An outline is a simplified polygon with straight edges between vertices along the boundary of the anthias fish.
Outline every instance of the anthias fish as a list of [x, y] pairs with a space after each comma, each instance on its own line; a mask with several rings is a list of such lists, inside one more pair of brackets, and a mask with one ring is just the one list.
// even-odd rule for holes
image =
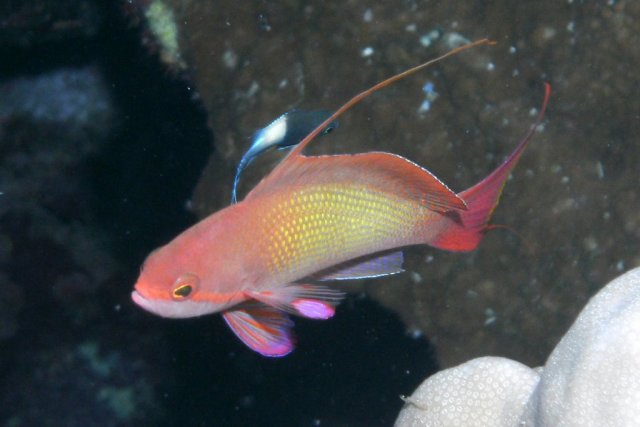
[[283, 161], [242, 200], [207, 217], [149, 255], [143, 266], [132, 295], [133, 300], [144, 309], [163, 317], [184, 318], [219, 312], [236, 335], [250, 348], [266, 356], [284, 356], [294, 348], [291, 314], [316, 319], [330, 319], [344, 293], [324, 285], [321, 281], [381, 276], [402, 272], [402, 247], [423, 244], [450, 251], [468, 251], [476, 248], [482, 238], [506, 180], [542, 119], [550, 91], [547, 84], [543, 105], [536, 123], [508, 158], [493, 172], [473, 187], [456, 194], [428, 171], [402, 157], [390, 153], [376, 152], [348, 155], [306, 156], [301, 153], [304, 147], [348, 109], [373, 92], [437, 61], [467, 48], [491, 42], [483, 40], [453, 50], [443, 56], [388, 79], [357, 95], [320, 124], [292, 150]]
[[[237, 203], [237, 190], [241, 174], [246, 167], [256, 158], [263, 153], [273, 148], [284, 149], [300, 143], [302, 139], [328, 118], [332, 114], [326, 110], [311, 111], [297, 110], [293, 110], [283, 114], [266, 126], [255, 133], [252, 138], [252, 143], [239, 162], [234, 179], [231, 198], [232, 203]], [[337, 122], [333, 122], [323, 129], [322, 134], [328, 134], [338, 126]]]

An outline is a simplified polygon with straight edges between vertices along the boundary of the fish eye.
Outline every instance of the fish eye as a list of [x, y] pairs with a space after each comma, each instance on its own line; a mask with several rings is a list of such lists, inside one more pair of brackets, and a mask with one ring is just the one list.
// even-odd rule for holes
[[178, 299], [182, 299], [186, 298], [191, 294], [192, 290], [193, 289], [191, 285], [185, 284], [180, 286], [179, 286], [173, 290], [173, 294], [174, 298]]
[[173, 299], [178, 301], [187, 299], [193, 294], [197, 287], [199, 283], [199, 279], [196, 275], [189, 273], [181, 275], [175, 282], [172, 292]]

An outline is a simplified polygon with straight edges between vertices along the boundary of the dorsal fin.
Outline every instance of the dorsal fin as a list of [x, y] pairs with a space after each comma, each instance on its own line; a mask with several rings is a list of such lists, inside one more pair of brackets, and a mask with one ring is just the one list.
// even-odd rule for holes
[[477, 46], [495, 44], [495, 42], [488, 39], [482, 39], [455, 48], [444, 54], [438, 57], [393, 76], [357, 94], [343, 105], [310, 133], [296, 146], [289, 153], [274, 169], [269, 175], [262, 180], [261, 184], [268, 184], [264, 181], [271, 182], [279, 182], [279, 175], [285, 173], [287, 167], [293, 164], [295, 159], [301, 156], [305, 147], [328, 126], [351, 108], [375, 92], [391, 84], [411, 75], [444, 59]]
[[289, 160], [289, 165], [276, 178], [268, 177], [263, 180], [247, 195], [246, 200], [264, 196], [283, 189], [305, 188], [311, 185], [344, 184], [352, 186], [361, 186], [413, 200], [434, 211], [445, 212], [452, 210], [466, 210], [465, 201], [427, 170], [400, 156], [381, 152], [318, 156], [308, 156], [299, 155]]

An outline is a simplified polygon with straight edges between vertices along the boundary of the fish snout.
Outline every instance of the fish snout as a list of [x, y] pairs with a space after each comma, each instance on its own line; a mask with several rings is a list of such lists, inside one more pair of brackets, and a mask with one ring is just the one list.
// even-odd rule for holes
[[140, 293], [136, 290], [133, 290], [131, 294], [131, 298], [135, 304], [136, 304], [147, 311], [153, 312], [151, 301], [147, 299]]
[[184, 301], [166, 300], [148, 297], [137, 290], [133, 290], [131, 294], [132, 301], [145, 310], [159, 316], [167, 318], [188, 318], [200, 316], [220, 311], [220, 307], [205, 301], [196, 301], [188, 300]]

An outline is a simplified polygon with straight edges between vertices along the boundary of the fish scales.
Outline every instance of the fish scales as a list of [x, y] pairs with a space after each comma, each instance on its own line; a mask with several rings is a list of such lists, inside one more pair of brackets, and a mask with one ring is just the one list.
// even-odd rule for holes
[[336, 183], [314, 186], [296, 191], [286, 197], [279, 198], [265, 214], [262, 221], [262, 230], [259, 234], [262, 247], [260, 251], [270, 274], [287, 276], [289, 280], [299, 279], [325, 266], [329, 266], [372, 252], [397, 247], [401, 242], [405, 242], [415, 234], [419, 224], [426, 222], [431, 212], [411, 200], [363, 186], [348, 186]]

